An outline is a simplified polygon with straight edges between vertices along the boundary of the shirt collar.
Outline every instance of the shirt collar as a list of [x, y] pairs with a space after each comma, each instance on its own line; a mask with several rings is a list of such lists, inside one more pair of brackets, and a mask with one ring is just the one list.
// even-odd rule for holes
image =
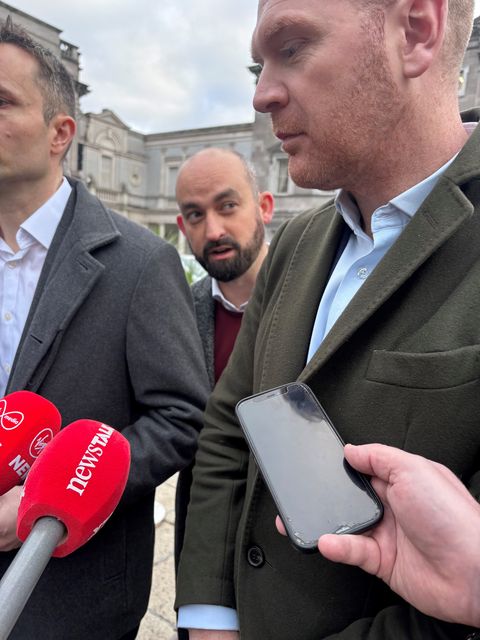
[[221, 303], [226, 310], [231, 311], [238, 313], [242, 313], [245, 311], [248, 301], [242, 304], [238, 307], [226, 299], [222, 292], [216, 279], [212, 278], [212, 295], [213, 299]]
[[[391, 207], [404, 213], [410, 218], [417, 212], [421, 205], [434, 188], [440, 177], [452, 163], [458, 155], [458, 152], [448, 161], [435, 172], [417, 184], [395, 197], [386, 204], [376, 209]], [[347, 225], [355, 232], [361, 229], [360, 214], [357, 204], [351, 195], [346, 191], [341, 189], [335, 199], [335, 205], [337, 210], [344, 219]], [[468, 135], [471, 135], [477, 125], [476, 122], [463, 123], [464, 128]]]
[[71, 192], [72, 188], [66, 178], [64, 177], [60, 186], [52, 196], [20, 225], [19, 233], [26, 233], [33, 238], [46, 249], [48, 250], [62, 216]]

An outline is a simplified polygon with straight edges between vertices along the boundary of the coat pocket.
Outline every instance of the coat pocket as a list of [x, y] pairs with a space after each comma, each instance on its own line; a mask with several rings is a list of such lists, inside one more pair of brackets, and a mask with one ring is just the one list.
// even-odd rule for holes
[[466, 384], [480, 378], [480, 344], [440, 352], [418, 353], [407, 352], [375, 350], [372, 355], [367, 371], [366, 378], [370, 381], [403, 387], [422, 389], [437, 389], [450, 388]]

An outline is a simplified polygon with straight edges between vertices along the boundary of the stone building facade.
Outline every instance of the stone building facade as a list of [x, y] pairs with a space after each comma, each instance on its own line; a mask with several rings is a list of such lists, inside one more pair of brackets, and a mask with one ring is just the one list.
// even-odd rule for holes
[[[268, 116], [256, 114], [254, 122], [160, 133], [142, 134], [129, 127], [117, 114], [105, 108], [101, 113], [83, 113], [78, 102], [78, 134], [67, 160], [67, 171], [86, 182], [90, 191], [94, 193], [108, 206], [173, 242], [184, 253], [187, 249], [183, 238], [178, 232], [176, 225], [175, 183], [178, 170], [183, 161], [201, 149], [215, 146], [234, 149], [250, 160], [256, 169], [260, 190], [270, 190], [275, 196], [275, 216], [270, 228], [270, 234], [285, 220], [308, 208], [319, 206], [332, 197], [335, 193], [301, 189], [292, 182], [288, 175], [288, 159], [281, 149], [280, 142], [273, 136]], [[75, 80], [78, 100], [88, 92], [88, 87], [80, 79], [80, 56], [78, 47], [61, 39], [61, 30], [5, 3], [0, 1], [0, 20], [10, 14], [13, 20], [23, 25], [27, 31], [61, 58]], [[480, 103], [480, 18], [477, 18], [459, 79], [459, 100], [461, 108], [465, 109]], [[254, 64], [250, 69], [254, 83], [256, 69]]]

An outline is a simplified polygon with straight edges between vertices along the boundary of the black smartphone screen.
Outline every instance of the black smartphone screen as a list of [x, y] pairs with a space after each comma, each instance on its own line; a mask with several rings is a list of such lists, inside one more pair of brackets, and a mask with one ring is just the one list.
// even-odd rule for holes
[[236, 410], [244, 433], [261, 472], [275, 502], [290, 538], [297, 547], [304, 550], [316, 549], [318, 538], [325, 533], [356, 533], [369, 528], [381, 518], [383, 511], [382, 505], [366, 478], [351, 468], [344, 459], [343, 442], [311, 390], [301, 383], [291, 383], [239, 401]]

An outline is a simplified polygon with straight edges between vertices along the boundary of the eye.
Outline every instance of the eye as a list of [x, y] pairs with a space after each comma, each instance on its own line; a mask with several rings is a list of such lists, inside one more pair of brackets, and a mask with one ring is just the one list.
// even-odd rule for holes
[[203, 213], [199, 211], [190, 211], [184, 215], [186, 219], [189, 224], [195, 224], [201, 221], [203, 217]]
[[6, 106], [10, 104], [9, 101], [3, 98], [0, 98], [0, 107]]
[[228, 213], [235, 209], [237, 207], [237, 203], [232, 201], [222, 202], [221, 209], [222, 211], [226, 211]]
[[252, 63], [249, 67], [250, 72], [254, 75], [257, 81], [259, 80], [261, 74], [263, 69], [263, 65], [259, 63]]
[[295, 40], [297, 41], [292, 41], [285, 44], [280, 50], [280, 55], [284, 58], [289, 59], [295, 56], [295, 55], [299, 50], [303, 42]]

